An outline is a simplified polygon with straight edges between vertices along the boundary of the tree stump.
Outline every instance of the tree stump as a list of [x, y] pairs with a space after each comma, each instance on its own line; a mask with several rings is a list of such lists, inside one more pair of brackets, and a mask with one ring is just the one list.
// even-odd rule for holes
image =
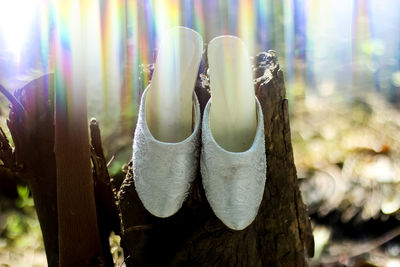
[[[206, 199], [199, 174], [192, 187], [189, 196], [178, 213], [166, 219], [156, 218], [146, 211], [138, 197], [134, 187], [132, 170], [130, 167], [118, 194], [122, 225], [121, 244], [124, 249], [127, 266], [307, 266], [307, 256], [313, 257], [314, 243], [309, 219], [299, 191], [291, 141], [288, 108], [288, 102], [285, 98], [285, 89], [283, 76], [274, 51], [259, 53], [255, 58], [254, 65], [256, 94], [263, 108], [267, 159], [267, 179], [263, 199], [256, 219], [249, 227], [240, 231], [233, 231], [224, 226], [213, 213]], [[205, 73], [200, 75], [196, 85], [196, 92], [203, 108], [209, 97]]]

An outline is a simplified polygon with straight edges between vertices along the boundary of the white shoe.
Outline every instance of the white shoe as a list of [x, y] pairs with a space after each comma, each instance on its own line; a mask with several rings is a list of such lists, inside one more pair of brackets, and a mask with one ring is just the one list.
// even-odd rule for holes
[[198, 168], [198, 159], [200, 147], [200, 123], [201, 117], [199, 104], [194, 89], [202, 53], [203, 43], [199, 34], [192, 30], [182, 27], [176, 27], [169, 31], [166, 37], [162, 40], [151, 83], [144, 92], [141, 101], [135, 133], [133, 148], [133, 167], [135, 186], [138, 195], [146, 209], [152, 214], [159, 217], [167, 217], [172, 215], [180, 209], [196, 176]]
[[246, 48], [240, 39], [230, 36], [217, 37], [209, 43], [208, 51], [211, 97], [204, 110], [202, 126], [202, 133], [201, 172], [206, 196], [216, 216], [228, 227], [235, 230], [241, 230], [247, 227], [256, 217], [263, 195], [266, 178], [266, 166], [265, 143], [263, 114], [260, 103], [255, 96], [251, 64]]

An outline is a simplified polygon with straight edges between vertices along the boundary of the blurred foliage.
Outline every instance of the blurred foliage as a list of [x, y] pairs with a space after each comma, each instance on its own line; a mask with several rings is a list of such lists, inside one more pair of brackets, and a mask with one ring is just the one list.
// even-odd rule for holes
[[40, 226], [38, 220], [35, 210], [33, 200], [30, 194], [28, 187], [22, 185], [17, 187], [18, 197], [17, 199], [10, 199], [0, 195], [0, 260], [1, 266], [11, 266], [16, 267], [21, 266], [33, 266], [38, 267], [47, 266], [43, 243]]
[[9, 248], [16, 247], [22, 247], [43, 248], [43, 244], [41, 234], [40, 227], [34, 207], [33, 199], [27, 186], [18, 186], [17, 190], [19, 197], [15, 200], [7, 199], [0, 196], [0, 249], [7, 247]]
[[124, 257], [123, 250], [120, 245], [121, 238], [119, 237], [121, 236], [116, 235], [112, 232], [110, 236], [110, 244], [111, 252], [115, 266], [121, 266], [124, 261]]
[[0, 94], [0, 126], [7, 135], [8, 136], [10, 136], [8, 130], [6, 123], [6, 118], [8, 118], [9, 109], [8, 106], [8, 99], [7, 101], [4, 95]]
[[[350, 101], [344, 101], [339, 98], [317, 98], [309, 97], [295, 102], [292, 107], [291, 120], [292, 137], [295, 160], [304, 202], [308, 205], [310, 213], [314, 219], [315, 257], [310, 266], [390, 266], [400, 266], [400, 244], [396, 241], [381, 245], [375, 245], [374, 239], [383, 236], [394, 227], [400, 224], [400, 111], [376, 94], [367, 94], [362, 98], [356, 98]], [[352, 252], [363, 249], [366, 251], [356, 256], [350, 256]], [[349, 231], [362, 233], [349, 235]]]
[[396, 216], [400, 218], [400, 164], [400, 112], [391, 106], [377, 95], [371, 94], [362, 99], [355, 99], [350, 102], [341, 102], [330, 99], [320, 98], [316, 99], [312, 98], [296, 102], [292, 116], [291, 126], [296, 165], [299, 177], [303, 179], [301, 186], [303, 197], [311, 212], [316, 212], [322, 216], [337, 209], [342, 213], [341, 221], [346, 222], [354, 219], [363, 221], [391, 216]]

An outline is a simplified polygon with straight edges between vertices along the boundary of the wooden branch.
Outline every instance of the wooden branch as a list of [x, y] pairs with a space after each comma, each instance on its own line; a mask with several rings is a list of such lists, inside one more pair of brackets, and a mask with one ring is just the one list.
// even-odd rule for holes
[[[274, 52], [270, 51], [258, 54], [255, 59], [256, 94], [263, 107], [268, 171], [264, 197], [257, 217], [249, 227], [241, 231], [232, 231], [222, 224], [213, 213], [206, 200], [199, 174], [195, 181], [188, 198], [179, 212], [173, 216], [165, 219], [156, 218], [147, 212], [140, 201], [134, 188], [132, 168], [130, 168], [119, 192], [119, 202], [122, 224], [122, 242], [128, 266], [147, 266], [151, 265], [186, 266], [307, 266], [305, 255], [313, 256], [313, 240], [310, 223], [305, 206], [302, 201], [298, 185], [291, 143], [287, 101], [285, 95], [283, 75]], [[196, 92], [203, 107], [209, 96], [204, 70], [196, 85]]]
[[109, 225], [108, 227], [110, 231], [114, 231], [116, 234], [120, 234], [120, 228], [119, 213], [118, 208], [116, 204], [117, 200], [117, 196], [114, 193], [115, 189], [113, 188], [107, 167], [107, 162], [104, 155], [101, 140], [101, 135], [99, 125], [96, 119], [91, 119], [90, 124], [91, 143], [93, 148], [92, 159], [94, 166], [94, 179], [95, 183], [96, 203], [100, 206], [103, 213], [107, 215], [105, 219]]
[[4, 167], [5, 167], [15, 172], [16, 172], [20, 169], [17, 166], [16, 160], [15, 159], [15, 155], [13, 149], [10, 144], [9, 141], [2, 128], [0, 126], [0, 161], [2, 161]]
[[0, 190], [0, 194], [8, 196], [13, 198], [17, 198], [18, 194], [16, 189], [16, 185], [21, 182], [21, 168], [19, 168], [16, 162], [15, 157], [14, 151], [9, 142], [9, 141], [2, 128], [0, 126], [0, 183], [1, 185]]
[[10, 102], [14, 107], [15, 110], [20, 113], [24, 113], [25, 111], [23, 106], [10, 92], [1, 85], [0, 86], [0, 93], [2, 93]]
[[113, 260], [110, 252], [109, 237], [112, 230], [115, 234], [120, 234], [120, 227], [119, 212], [116, 203], [116, 195], [114, 195], [115, 190], [112, 186], [111, 179], [108, 172], [107, 165], [102, 146], [100, 129], [97, 121], [93, 118], [90, 122], [90, 132], [92, 149], [91, 150], [91, 155], [93, 166], [94, 186], [97, 211], [97, 219], [99, 228], [100, 236], [102, 243], [103, 253], [105, 256], [106, 266], [113, 266]]

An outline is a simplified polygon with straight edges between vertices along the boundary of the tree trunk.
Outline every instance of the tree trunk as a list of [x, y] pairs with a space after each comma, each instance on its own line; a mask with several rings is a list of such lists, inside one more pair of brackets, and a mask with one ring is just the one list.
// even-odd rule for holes
[[[256, 94], [263, 108], [266, 143], [266, 150], [268, 170], [264, 196], [256, 220], [248, 227], [241, 231], [230, 230], [217, 219], [206, 200], [199, 174], [193, 185], [188, 198], [179, 212], [173, 216], [166, 219], [157, 218], [149, 214], [144, 208], [137, 195], [134, 187], [132, 169], [130, 168], [119, 192], [119, 201], [122, 225], [122, 237], [121, 244], [124, 249], [127, 266], [289, 266], [307, 266], [306, 256], [313, 256], [313, 238], [306, 208], [302, 201], [298, 185], [291, 142], [287, 100], [285, 94], [283, 75], [274, 52], [268, 51], [257, 55], [255, 59], [255, 79]], [[207, 90], [208, 85], [204, 75], [199, 75], [204, 79], [197, 82], [196, 90], [203, 109], [209, 96]]]
[[91, 163], [91, 155], [89, 141], [86, 104], [86, 91], [84, 87], [78, 87], [66, 86], [60, 82], [55, 82], [59, 85], [56, 90], [55, 137], [55, 150], [57, 177], [57, 203], [58, 213], [59, 263], [61, 267], [76, 266], [100, 266], [104, 265], [104, 259], [98, 225], [94, 186]]
[[[52, 99], [54, 95], [53, 79], [53, 75], [45, 75], [29, 83], [22, 88], [16, 91], [14, 96], [9, 93], [3, 88], [1, 92], [6, 95], [11, 102], [10, 117], [7, 123], [13, 139], [15, 147], [15, 155], [12, 154], [12, 148], [8, 145], [10, 153], [0, 155], [0, 158], [5, 164], [18, 178], [21, 173], [27, 180], [34, 199], [36, 209], [42, 232], [49, 267], [58, 266], [58, 229], [57, 206], [56, 181], [56, 166], [54, 150], [54, 107]], [[7, 140], [4, 134], [3, 138], [4, 142]], [[6, 148], [3, 144], [2, 149]]]
[[[12, 94], [0, 85], [0, 90], [11, 102], [9, 119], [7, 123], [15, 145], [14, 150], [0, 127], [0, 181], [3, 185], [7, 181], [14, 182], [26, 180], [32, 193], [42, 232], [49, 267], [60, 265], [59, 258], [59, 232], [58, 213], [63, 216], [61, 227], [64, 246], [63, 253], [65, 261], [74, 261], [81, 265], [83, 261], [92, 261], [84, 266], [92, 265], [113, 266], [113, 262], [109, 244], [109, 235], [112, 230], [118, 234], [120, 228], [117, 209], [104, 155], [101, 144], [100, 130], [97, 122], [93, 119], [90, 124], [92, 147], [86, 141], [81, 144], [75, 144], [61, 146], [77, 151], [72, 155], [60, 150], [58, 163], [56, 166], [56, 156], [54, 152], [55, 143], [54, 108], [54, 80], [53, 75], [46, 75], [32, 81]], [[71, 177], [62, 172], [61, 176], [72, 182], [68, 187], [64, 181], [57, 195], [57, 169], [70, 171]], [[82, 185], [82, 178], [77, 182], [72, 181], [71, 171], [87, 174], [88, 186]], [[86, 197], [93, 198], [93, 190], [96, 204], [88, 208], [83, 205], [84, 201], [78, 199], [77, 195], [82, 194]], [[82, 166], [71, 165], [69, 159], [77, 159], [80, 155], [87, 157], [85, 162], [81, 160]], [[57, 209], [57, 196], [64, 197], [60, 213]], [[78, 213], [76, 207], [82, 208], [84, 216], [68, 216], [72, 209], [74, 215]], [[78, 237], [78, 241], [71, 238], [73, 232], [81, 231]], [[93, 174], [89, 161], [89, 150], [93, 165]], [[102, 253], [99, 248], [98, 234], [101, 239]], [[62, 131], [60, 143], [69, 141], [63, 139], [63, 135]], [[92, 222], [84, 218], [90, 214]], [[94, 215], [97, 210], [98, 217], [97, 222]], [[63, 121], [59, 125], [65, 126], [67, 122]], [[97, 252], [92, 253], [88, 252], [88, 248]], [[101, 254], [105, 255], [104, 259], [100, 258]], [[82, 243], [86, 243], [86, 250]], [[96, 234], [95, 238], [90, 236]]]

